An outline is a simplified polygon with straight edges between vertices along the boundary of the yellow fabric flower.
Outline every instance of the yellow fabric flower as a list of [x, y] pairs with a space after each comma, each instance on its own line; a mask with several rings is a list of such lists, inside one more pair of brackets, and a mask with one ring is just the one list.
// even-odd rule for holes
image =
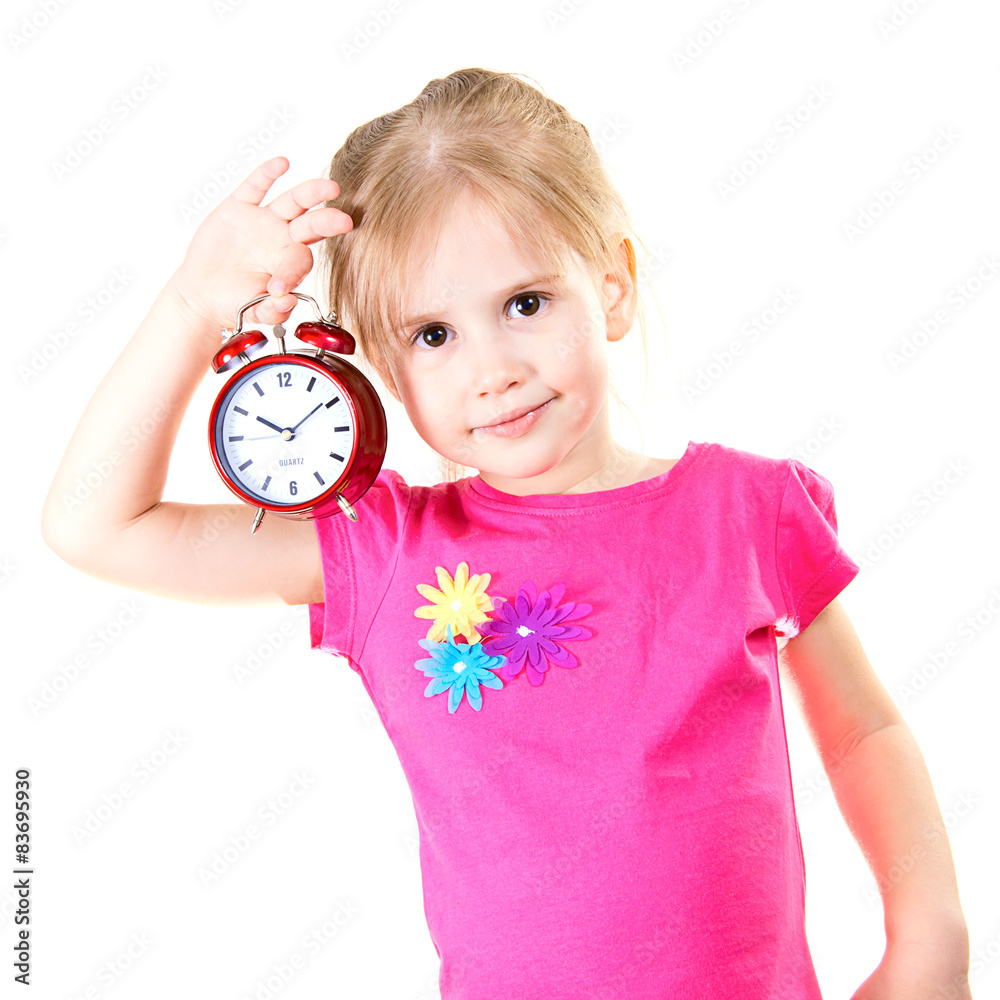
[[417, 584], [416, 588], [422, 596], [429, 599], [432, 603], [418, 608], [414, 613], [416, 617], [433, 619], [433, 624], [428, 630], [426, 638], [435, 642], [446, 640], [447, 626], [451, 625], [453, 634], [464, 636], [469, 645], [478, 643], [481, 638], [474, 625], [488, 619], [487, 611], [492, 611], [492, 604], [485, 591], [491, 579], [491, 573], [476, 574], [470, 577], [468, 563], [461, 562], [453, 578], [444, 567], [436, 567], [439, 589], [427, 584]]

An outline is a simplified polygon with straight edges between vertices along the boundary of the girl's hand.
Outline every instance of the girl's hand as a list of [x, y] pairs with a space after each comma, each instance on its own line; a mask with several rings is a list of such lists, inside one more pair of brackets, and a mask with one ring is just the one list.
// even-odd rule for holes
[[268, 325], [284, 321], [299, 300], [289, 294], [311, 270], [314, 256], [307, 246], [329, 236], [346, 233], [354, 226], [349, 215], [331, 206], [309, 211], [314, 206], [339, 195], [339, 187], [333, 180], [317, 178], [304, 181], [274, 198], [266, 207], [260, 204], [276, 178], [289, 169], [286, 157], [275, 157], [257, 166], [244, 181], [205, 218], [194, 235], [181, 265], [171, 280], [180, 305], [194, 322], [211, 325], [218, 331], [235, 326], [237, 312], [245, 302], [268, 291], [272, 297], [244, 313], [245, 321]]
[[879, 965], [852, 996], [851, 1000], [973, 1000], [968, 980], [969, 962], [968, 944], [948, 944], [943, 934], [940, 939], [920, 942], [916, 941], [889, 945]]

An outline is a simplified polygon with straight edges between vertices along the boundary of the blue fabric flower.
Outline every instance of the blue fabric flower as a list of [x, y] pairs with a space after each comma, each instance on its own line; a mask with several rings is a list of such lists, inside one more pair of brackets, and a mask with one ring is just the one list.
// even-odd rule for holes
[[414, 667], [432, 679], [424, 691], [425, 698], [448, 691], [448, 711], [453, 714], [461, 702], [464, 693], [473, 710], [480, 711], [482, 703], [481, 686], [497, 689], [503, 688], [503, 681], [490, 671], [500, 668], [505, 662], [504, 657], [487, 655], [480, 644], [455, 643], [451, 624], [447, 628], [447, 640], [443, 642], [426, 639], [418, 640], [420, 646], [429, 651], [431, 656], [415, 662]]

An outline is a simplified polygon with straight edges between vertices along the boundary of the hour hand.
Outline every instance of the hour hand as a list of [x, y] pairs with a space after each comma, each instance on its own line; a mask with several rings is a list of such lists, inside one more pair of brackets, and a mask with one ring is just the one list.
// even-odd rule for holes
[[255, 419], [276, 431], [280, 433], [285, 429], [278, 426], [262, 417], [258, 415]]

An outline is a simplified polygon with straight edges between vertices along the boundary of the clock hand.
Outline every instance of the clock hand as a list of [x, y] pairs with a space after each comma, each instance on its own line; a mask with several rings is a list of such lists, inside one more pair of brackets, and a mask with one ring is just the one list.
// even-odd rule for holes
[[291, 429], [293, 433], [314, 413], [325, 404], [320, 403], [308, 414], [294, 426]]
[[256, 420], [262, 423], [280, 433], [285, 429], [280, 427], [260, 416], [256, 416]]
[[[310, 412], [291, 428], [282, 428], [262, 417], [258, 415], [255, 419], [276, 431], [284, 437], [287, 431], [289, 436], [285, 440], [290, 440], [301, 425], [319, 409], [325, 405], [321, 402], [314, 407]], [[262, 438], [252, 438], [249, 440], [258, 440]]]

